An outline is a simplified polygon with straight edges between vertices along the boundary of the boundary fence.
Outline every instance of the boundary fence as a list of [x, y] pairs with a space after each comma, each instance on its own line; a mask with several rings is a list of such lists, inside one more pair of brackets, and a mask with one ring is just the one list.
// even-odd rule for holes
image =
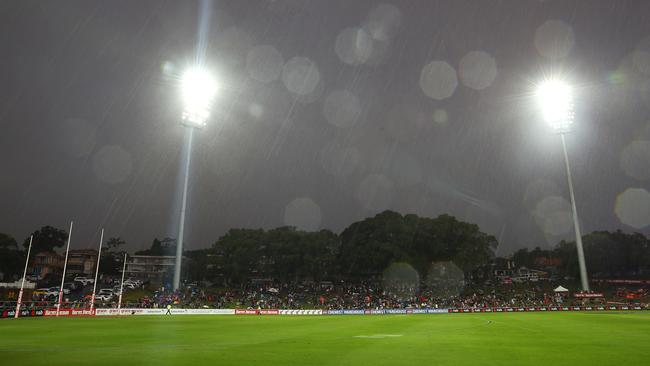
[[[635, 311], [650, 310], [646, 307], [621, 305], [616, 306], [611, 305], [607, 306], [581, 306], [519, 307], [473, 308], [429, 309], [348, 309], [326, 310], [266, 309], [191, 309], [175, 308], [168, 310], [164, 308], [126, 308], [118, 309], [114, 308], [84, 309], [66, 308], [59, 311], [55, 309], [21, 310], [20, 317], [36, 317], [43, 316], [47, 317], [106, 316], [172, 315], [275, 315], [290, 316], [303, 315], [307, 316], [314, 315], [368, 315], [415, 314], [446, 314], [469, 313], [503, 313], [526, 312], [543, 312], [610, 311]], [[3, 310], [0, 314], [0, 318], [13, 318], [16, 310]]]

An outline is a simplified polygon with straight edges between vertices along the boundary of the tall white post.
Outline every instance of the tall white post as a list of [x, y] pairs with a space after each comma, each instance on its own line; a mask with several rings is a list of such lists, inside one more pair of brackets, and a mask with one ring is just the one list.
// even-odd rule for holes
[[127, 257], [127, 253], [125, 253], [124, 256], [124, 260], [122, 274], [120, 286], [120, 290], [118, 302], [118, 315], [122, 314], [121, 313], [121, 307], [123, 291], [124, 283], [124, 278], [126, 265]]
[[70, 245], [71, 238], [72, 234], [73, 222], [71, 221], [68, 238], [66, 250], [63, 272], [60, 289], [57, 307], [57, 311], [56, 316], [58, 317], [60, 313], [60, 309], [62, 304], [63, 296], [63, 289], [65, 278], [66, 273], [68, 256]]
[[21, 307], [24, 288], [26, 273], [28, 266], [28, 265], [31, 249], [33, 239], [33, 235], [31, 235], [30, 238], [25, 266], [20, 289], [18, 298], [14, 317], [17, 318], [19, 317], [20, 307]]
[[575, 235], [576, 237], [576, 246], [581, 280], [582, 290], [585, 291], [589, 291], [589, 285], [588, 280], [585, 260], [582, 240], [580, 228], [573, 187], [570, 167], [564, 133], [560, 134], [561, 138], [565, 162], [568, 183], [571, 202]]
[[96, 293], [96, 287], [98, 278], [98, 274], [101, 256], [102, 245], [104, 233], [104, 229], [102, 227], [100, 238], [98, 255], [96, 265], [96, 271], [93, 284], [93, 289], [91, 299], [90, 307], [91, 313], [94, 308], [95, 297]]
[[191, 155], [193, 139], [193, 135], [194, 127], [188, 127], [185, 154], [185, 160], [183, 184], [183, 190], [180, 215], [179, 224], [176, 253], [174, 274], [173, 281], [173, 290], [176, 291], [180, 286], [181, 269], [183, 249], [184, 231], [187, 197], [189, 176], [191, 161]]

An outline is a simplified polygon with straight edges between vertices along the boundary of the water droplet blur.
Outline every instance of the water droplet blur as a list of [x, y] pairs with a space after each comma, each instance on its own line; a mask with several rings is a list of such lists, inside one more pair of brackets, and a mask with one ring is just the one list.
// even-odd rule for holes
[[282, 56], [279, 51], [272, 46], [268, 45], [260, 45], [251, 49], [248, 53], [246, 59], [246, 65], [249, 75], [254, 79], [266, 83], [274, 81], [279, 78], [283, 68], [284, 61]]
[[97, 179], [105, 183], [114, 184], [123, 182], [131, 173], [133, 165], [131, 155], [125, 150], [122, 147], [113, 145], [108, 145], [101, 148], [93, 157], [93, 171]]
[[497, 76], [497, 68], [495, 59], [485, 52], [481, 51], [472, 51], [463, 56], [460, 61], [458, 73], [463, 84], [468, 87], [477, 90], [481, 90], [490, 86]]
[[282, 71], [282, 80], [287, 89], [293, 93], [300, 95], [307, 95], [313, 92], [319, 83], [320, 79], [320, 74], [316, 65], [309, 59], [305, 57], [294, 57], [285, 64]]
[[533, 216], [538, 227], [549, 237], [558, 237], [570, 233], [573, 226], [571, 208], [569, 202], [562, 197], [558, 196], [548, 196], [538, 202], [533, 212]]
[[646, 75], [650, 75], [650, 52], [643, 50], [637, 50], [633, 52], [632, 57], [633, 64], [637, 71]]
[[644, 140], [634, 140], [624, 148], [621, 154], [620, 165], [624, 172], [630, 177], [641, 180], [646, 180], [650, 179], [650, 141]]
[[310, 198], [304, 197], [294, 199], [285, 207], [284, 222], [286, 226], [293, 226], [300, 230], [309, 231], [314, 231], [320, 229], [321, 219], [321, 209], [319, 205]]
[[161, 65], [161, 70], [164, 80], [172, 80], [178, 76], [176, 76], [177, 72], [176, 67], [172, 62], [168, 61], [164, 61]]
[[434, 298], [451, 298], [460, 295], [465, 285], [465, 280], [463, 271], [451, 261], [439, 261], [431, 264], [428, 270], [425, 282], [428, 290]]
[[439, 109], [434, 110], [433, 115], [432, 117], [434, 122], [439, 125], [444, 127], [448, 124], [449, 116], [447, 111], [446, 110], [442, 108], [437, 108]]
[[401, 23], [402, 16], [400, 10], [392, 4], [379, 4], [371, 10], [364, 24], [364, 28], [367, 29], [374, 39], [382, 41], [387, 41], [393, 37]]
[[458, 84], [458, 82], [455, 69], [445, 61], [433, 61], [425, 66], [421, 71], [420, 82], [420, 86], [425, 94], [429, 97], [438, 100], [442, 100], [452, 96]]
[[338, 90], [329, 94], [324, 103], [323, 108], [323, 112], [325, 117], [330, 124], [339, 127], [349, 127], [355, 123], [361, 114], [361, 107], [358, 98], [352, 93], [346, 90]]
[[382, 174], [368, 174], [361, 182], [358, 187], [356, 195], [357, 200], [361, 203], [364, 208], [370, 211], [380, 211], [388, 208], [392, 200], [394, 185], [392, 181]]
[[373, 50], [373, 39], [367, 31], [361, 28], [353, 27], [355, 28], [347, 28], [340, 32], [336, 39], [335, 47], [335, 51], [340, 60], [344, 63], [351, 65], [359, 65], [365, 63], [371, 55]]
[[383, 283], [384, 289], [387, 293], [396, 297], [400, 300], [407, 300], [415, 295], [419, 289], [419, 273], [408, 263], [397, 262], [392, 264], [383, 271]]
[[95, 146], [96, 142], [96, 135], [95, 130], [86, 120], [77, 118], [71, 118], [62, 122], [60, 133], [60, 138], [56, 140], [60, 145], [63, 151], [68, 155], [75, 158], [83, 157], [89, 155]]
[[357, 169], [361, 159], [360, 155], [357, 149], [353, 147], [344, 147], [335, 141], [332, 141], [324, 146], [320, 153], [320, 161], [321, 165], [326, 172], [340, 178], [344, 178], [349, 176]]
[[615, 207], [615, 211], [616, 215], [622, 223], [637, 229], [641, 229], [649, 225], [650, 225], [650, 194], [647, 190], [640, 188], [629, 188], [617, 196]]
[[549, 196], [556, 196], [559, 194], [559, 190], [557, 184], [547, 179], [536, 179], [528, 184], [525, 191], [524, 196], [524, 203], [529, 209], [533, 210], [539, 201]]
[[253, 118], [257, 119], [261, 119], [264, 113], [264, 107], [261, 105], [257, 103], [253, 103], [249, 105], [249, 113]]
[[566, 57], [572, 49], [575, 41], [574, 37], [574, 33], [571, 27], [566, 23], [560, 20], [549, 20], [537, 28], [534, 41], [535, 46], [540, 54], [548, 59], [555, 60]]

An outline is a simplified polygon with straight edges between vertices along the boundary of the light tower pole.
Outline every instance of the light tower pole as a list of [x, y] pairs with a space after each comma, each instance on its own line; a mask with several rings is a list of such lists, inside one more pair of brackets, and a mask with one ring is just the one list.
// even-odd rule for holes
[[573, 223], [576, 240], [576, 246], [582, 290], [589, 291], [589, 285], [581, 233], [576, 205], [570, 165], [566, 146], [565, 135], [570, 132], [574, 117], [573, 104], [573, 98], [571, 88], [565, 83], [557, 79], [548, 79], [539, 85], [537, 92], [537, 97], [542, 109], [543, 115], [545, 120], [556, 133], [560, 135], [565, 163], [569, 191], [571, 203]]
[[189, 179], [194, 130], [199, 129], [205, 126], [210, 115], [210, 111], [213, 99], [216, 92], [216, 84], [210, 73], [204, 67], [193, 67], [186, 71], [183, 75], [181, 82], [181, 89], [184, 105], [184, 109], [182, 117], [182, 124], [187, 128], [186, 135], [184, 154], [182, 162], [183, 166], [183, 183], [180, 214], [179, 220], [173, 283], [173, 290], [176, 291], [180, 286], [184, 233]]

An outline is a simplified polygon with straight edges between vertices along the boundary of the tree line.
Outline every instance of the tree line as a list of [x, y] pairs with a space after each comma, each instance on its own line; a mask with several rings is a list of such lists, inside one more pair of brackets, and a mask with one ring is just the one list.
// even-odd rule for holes
[[[407, 263], [425, 280], [433, 262], [452, 262], [466, 274], [484, 267], [489, 263], [503, 263], [503, 258], [495, 258], [495, 251], [498, 243], [495, 237], [481, 231], [477, 225], [461, 221], [452, 216], [444, 214], [432, 219], [411, 214], [404, 215], [391, 211], [385, 211], [372, 217], [353, 223], [339, 234], [326, 230], [307, 232], [291, 227], [282, 227], [271, 229], [231, 229], [208, 248], [184, 252], [190, 261], [185, 267], [185, 277], [193, 281], [205, 281], [224, 286], [238, 286], [248, 283], [253, 279], [269, 279], [282, 282], [337, 280], [366, 280], [379, 278], [390, 265], [396, 263]], [[641, 276], [650, 272], [650, 241], [643, 234], [633, 233], [597, 231], [584, 236], [585, 255], [590, 276], [602, 277]], [[533, 268], [551, 269], [559, 274], [577, 277], [578, 272], [575, 243], [563, 241], [550, 249], [520, 249], [511, 255], [515, 265]], [[6, 278], [20, 276], [26, 253], [11, 236], [0, 233], [0, 270]], [[34, 232], [33, 253], [61, 248], [67, 239], [67, 232], [47, 226]], [[117, 274], [120, 269], [120, 255], [125, 243], [120, 237], [107, 240], [100, 270], [107, 274]], [[135, 253], [145, 255], [175, 255], [175, 240], [167, 238], [160, 240], [155, 238], [150, 248]], [[26, 248], [28, 239], [22, 245]]]

